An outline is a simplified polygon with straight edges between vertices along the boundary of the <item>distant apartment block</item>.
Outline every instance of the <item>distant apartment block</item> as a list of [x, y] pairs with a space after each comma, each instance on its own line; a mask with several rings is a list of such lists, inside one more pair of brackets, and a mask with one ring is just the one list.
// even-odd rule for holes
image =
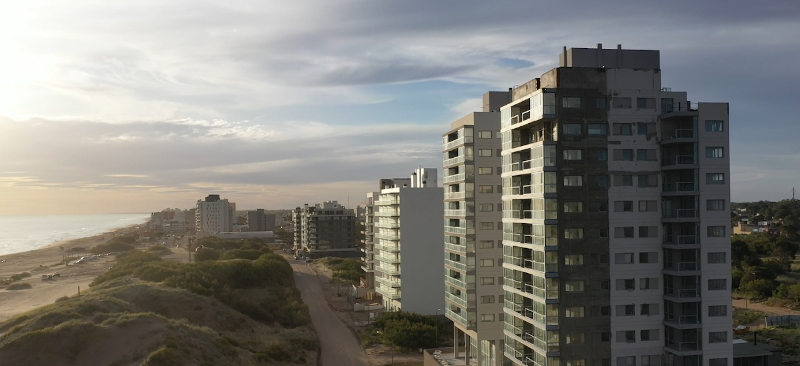
[[382, 296], [384, 307], [389, 311], [405, 311], [426, 314], [440, 314], [444, 308], [443, 291], [443, 247], [441, 239], [443, 235], [443, 190], [437, 183], [437, 169], [421, 168], [414, 171], [407, 185], [398, 180], [381, 180], [381, 189], [376, 200], [373, 200], [373, 234], [371, 240], [372, 246], [371, 251], [366, 249], [365, 262], [371, 254], [375, 291]]
[[370, 289], [375, 289], [375, 245], [376, 241], [375, 234], [376, 234], [375, 225], [377, 218], [375, 214], [377, 211], [376, 203], [379, 199], [380, 193], [383, 189], [410, 186], [411, 182], [411, 178], [398, 178], [388, 179], [380, 179], [378, 185], [378, 191], [367, 193], [364, 208], [364, 226], [362, 243], [363, 261], [362, 269], [366, 272], [366, 287]]
[[509, 102], [510, 94], [506, 92], [489, 92], [484, 95], [484, 111], [471, 113], [452, 123], [451, 128], [443, 137], [444, 197], [445, 285], [446, 317], [454, 322], [454, 338], [465, 345], [465, 362], [476, 361], [478, 365], [494, 365], [499, 366], [503, 364], [503, 346], [502, 229], [500, 112], [499, 108]]
[[232, 231], [233, 225], [233, 221], [235, 217], [235, 203], [230, 202], [226, 199], [220, 199], [220, 195], [212, 194], [207, 196], [204, 200], [198, 200], [196, 204], [195, 213], [196, 222], [195, 227], [198, 233], [214, 234], [222, 232], [228, 232]]
[[602, 49], [564, 48], [559, 66], [513, 89], [511, 102], [501, 108], [503, 216], [504, 355], [515, 365], [608, 365], [733, 366], [731, 318], [729, 119], [728, 103], [689, 103], [686, 93], [662, 88], [659, 50]]
[[248, 231], [274, 231], [275, 227], [276, 217], [274, 214], [267, 214], [264, 209], [257, 209], [255, 210], [251, 210], [247, 212], [247, 219]]
[[345, 208], [336, 201], [327, 201], [313, 206], [305, 205], [294, 210], [293, 217], [295, 232], [295, 249], [302, 251], [309, 255], [316, 256], [316, 255], [358, 253], [355, 218], [354, 210]]

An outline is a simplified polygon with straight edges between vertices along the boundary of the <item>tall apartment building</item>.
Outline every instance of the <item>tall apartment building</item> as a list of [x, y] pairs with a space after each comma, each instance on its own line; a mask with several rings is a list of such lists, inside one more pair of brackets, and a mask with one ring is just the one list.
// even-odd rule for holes
[[295, 233], [295, 249], [305, 251], [308, 255], [335, 254], [357, 253], [358, 249], [355, 222], [356, 220], [354, 210], [345, 208], [336, 201], [327, 201], [313, 206], [306, 204], [302, 207], [297, 207], [293, 214]]
[[564, 48], [559, 66], [512, 90], [512, 101], [501, 108], [502, 151], [505, 356], [517, 365], [717, 366], [732, 365], [729, 214], [728, 103], [690, 103], [685, 92], [674, 92], [661, 87], [659, 50], [603, 49], [599, 44], [597, 49]]
[[374, 229], [373, 255], [375, 291], [382, 296], [384, 308], [389, 311], [405, 311], [426, 314], [434, 314], [441, 313], [444, 306], [444, 280], [442, 263], [444, 250], [441, 239], [443, 235], [443, 189], [437, 186], [437, 169], [421, 168], [414, 171], [408, 185], [382, 189], [373, 207]]
[[233, 221], [235, 217], [235, 203], [230, 202], [226, 199], [220, 199], [220, 195], [212, 194], [207, 196], [204, 200], [198, 200], [196, 204], [195, 217], [196, 221], [195, 228], [198, 233], [214, 234], [222, 232], [228, 232], [232, 231]]
[[364, 208], [364, 229], [361, 249], [364, 254], [362, 268], [365, 272], [366, 287], [370, 289], [375, 289], [375, 245], [376, 241], [375, 234], [375, 222], [377, 221], [375, 213], [377, 212], [376, 203], [379, 199], [380, 193], [383, 189], [410, 186], [411, 182], [411, 178], [395, 178], [391, 179], [388, 178], [384, 179], [380, 179], [378, 185], [378, 191], [367, 193]]
[[451, 128], [443, 137], [444, 196], [445, 284], [446, 317], [454, 322], [454, 344], [464, 341], [466, 359], [478, 360], [478, 365], [503, 365], [503, 338], [502, 239], [501, 162], [500, 117], [499, 108], [510, 101], [508, 92], [489, 92], [483, 95], [484, 103], [483, 112], [471, 113], [452, 123]]
[[269, 231], [274, 231], [276, 219], [276, 215], [272, 214], [267, 214], [264, 209], [248, 210], [247, 213], [247, 217], [248, 231], [254, 232]]

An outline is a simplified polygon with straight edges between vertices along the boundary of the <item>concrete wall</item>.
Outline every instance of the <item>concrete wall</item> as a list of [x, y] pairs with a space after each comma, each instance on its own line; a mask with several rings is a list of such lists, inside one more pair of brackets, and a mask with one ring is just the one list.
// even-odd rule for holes
[[403, 311], [432, 315], [444, 311], [444, 270], [442, 265], [444, 261], [443, 232], [443, 190], [440, 186], [426, 188], [400, 188], [401, 286], [401, 306]]

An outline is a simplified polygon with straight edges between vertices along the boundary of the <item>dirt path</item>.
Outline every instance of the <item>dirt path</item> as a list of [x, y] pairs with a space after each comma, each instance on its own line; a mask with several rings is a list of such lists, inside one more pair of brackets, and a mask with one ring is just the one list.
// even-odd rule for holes
[[760, 311], [765, 313], [769, 315], [800, 315], [800, 311], [793, 310], [779, 307], [775, 307], [766, 305], [760, 303], [756, 303], [743, 299], [733, 299], [733, 305], [735, 308], [751, 310]]
[[303, 300], [308, 306], [314, 327], [318, 335], [321, 347], [320, 362], [322, 366], [335, 366], [342, 365], [367, 366], [365, 354], [355, 336], [331, 309], [324, 297], [320, 282], [313, 270], [306, 263], [293, 259], [289, 259], [294, 272], [296, 286], [300, 290]]

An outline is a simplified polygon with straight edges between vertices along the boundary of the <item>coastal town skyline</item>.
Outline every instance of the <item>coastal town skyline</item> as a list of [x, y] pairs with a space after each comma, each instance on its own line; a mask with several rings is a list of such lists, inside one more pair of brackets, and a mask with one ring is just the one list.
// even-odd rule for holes
[[352, 0], [333, 3], [263, 5], [259, 3], [133, 2], [112, 3], [89, 1], [53, 4], [34, 2], [0, 4], [0, 47], [5, 50], [0, 69], [0, 185], [4, 198], [0, 214], [149, 212], [167, 207], [189, 208], [199, 198], [215, 192], [248, 207], [286, 208], [333, 199], [351, 208], [363, 200], [378, 176], [400, 176], [414, 167], [441, 167], [441, 135], [453, 119], [480, 108], [479, 95], [488, 90], [504, 90], [556, 66], [552, 56], [565, 47], [623, 47], [661, 50], [664, 87], [692, 91], [691, 100], [731, 102], [731, 193], [733, 201], [778, 200], [791, 197], [800, 169], [800, 149], [793, 140], [800, 134], [792, 109], [800, 74], [791, 64], [800, 57], [798, 19], [800, 8], [788, 0], [759, 4], [747, 2], [676, 2], [668, 7], [623, 2], [549, 5], [506, 1], [466, 5], [453, 2], [366, 3]]

